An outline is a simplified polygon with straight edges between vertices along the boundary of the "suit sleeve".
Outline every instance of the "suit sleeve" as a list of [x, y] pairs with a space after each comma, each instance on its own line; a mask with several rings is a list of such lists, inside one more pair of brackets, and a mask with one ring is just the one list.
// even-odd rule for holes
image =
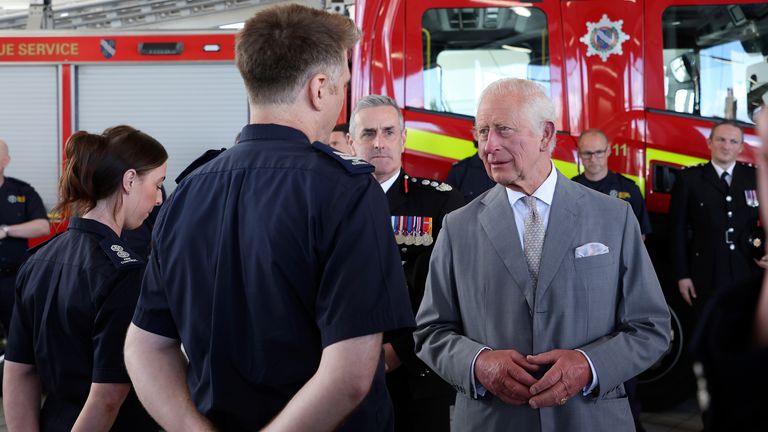
[[670, 206], [671, 230], [671, 241], [674, 271], [674, 275], [676, 281], [690, 277], [688, 261], [687, 242], [688, 219], [687, 212], [689, 196], [690, 192], [686, 181], [685, 176], [682, 172], [678, 172], [671, 196]]
[[414, 334], [416, 355], [460, 393], [475, 397], [471, 383], [472, 363], [476, 354], [486, 346], [463, 335], [463, 326], [456, 287], [451, 239], [450, 216], [444, 219], [442, 230], [432, 253], [424, 298], [416, 317], [417, 329]]
[[651, 366], [664, 352], [668, 347], [671, 335], [669, 311], [654, 269], [642, 240], [638, 224], [636, 224], [630, 206], [625, 205], [624, 227], [619, 266], [618, 304], [616, 310], [615, 331], [595, 341], [580, 348], [587, 354], [594, 365], [599, 381], [599, 392], [601, 396], [612, 390], [627, 380]]

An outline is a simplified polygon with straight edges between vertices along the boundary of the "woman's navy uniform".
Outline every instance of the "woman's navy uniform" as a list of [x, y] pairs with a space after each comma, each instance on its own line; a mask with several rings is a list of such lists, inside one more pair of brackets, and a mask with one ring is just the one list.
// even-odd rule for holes
[[[67, 231], [33, 250], [33, 254], [20, 269], [17, 281], [16, 300], [6, 354], [7, 360], [36, 366], [46, 398], [41, 411], [40, 422], [42, 431], [70, 431], [85, 403], [92, 383], [130, 383], [123, 359], [123, 348], [126, 332], [138, 298], [145, 262], [133, 254], [126, 245], [109, 227], [91, 219], [72, 218]], [[131, 390], [112, 427], [112, 431], [145, 431], [158, 429]]]
[[[181, 341], [190, 360], [186, 381], [197, 409], [222, 430], [256, 430], [266, 425], [316, 372], [324, 348], [339, 341], [414, 325], [401, 263], [388, 220], [387, 200], [371, 174], [372, 166], [360, 159], [338, 154], [322, 143], [310, 143], [305, 135], [292, 128], [273, 124], [245, 126], [239, 143], [186, 176], [162, 208], [155, 227], [153, 249], [133, 323], [144, 330]], [[392, 430], [392, 409], [386, 390], [382, 360], [368, 395], [339, 430], [360, 431]]]

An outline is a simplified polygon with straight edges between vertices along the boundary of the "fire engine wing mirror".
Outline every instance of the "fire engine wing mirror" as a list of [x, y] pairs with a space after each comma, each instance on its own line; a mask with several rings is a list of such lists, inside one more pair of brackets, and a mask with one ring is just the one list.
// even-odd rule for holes
[[675, 80], [679, 83], [687, 83], [691, 81], [692, 73], [691, 66], [692, 66], [690, 61], [687, 61], [686, 55], [682, 55], [670, 60], [669, 67]]

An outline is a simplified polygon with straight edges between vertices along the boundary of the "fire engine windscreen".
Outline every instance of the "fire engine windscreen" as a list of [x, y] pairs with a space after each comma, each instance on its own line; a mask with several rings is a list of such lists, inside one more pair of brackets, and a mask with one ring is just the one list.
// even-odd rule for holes
[[666, 106], [667, 110], [706, 117], [731, 119], [751, 123], [753, 110], [768, 99], [768, 3], [745, 5], [718, 5], [676, 6], [668, 8], [662, 16]]
[[451, 8], [427, 10], [422, 17], [423, 74], [424, 108], [434, 111], [474, 116], [481, 91], [490, 83], [502, 77], [514, 77], [537, 81], [549, 92], [550, 86], [550, 75], [547, 24], [546, 15], [539, 9], [532, 7], [491, 7], [487, 8]]

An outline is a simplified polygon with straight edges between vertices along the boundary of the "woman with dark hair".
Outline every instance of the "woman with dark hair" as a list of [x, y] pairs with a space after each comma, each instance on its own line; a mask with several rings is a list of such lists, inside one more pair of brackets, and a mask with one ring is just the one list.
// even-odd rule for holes
[[[67, 231], [38, 247], [20, 269], [16, 287], [16, 302], [10, 328], [3, 381], [5, 418], [9, 431], [99, 431], [116, 430], [145, 431], [159, 429], [141, 406], [133, 392], [123, 359], [123, 344], [139, 293], [145, 262], [120, 239], [121, 231], [138, 228], [156, 206], [162, 203], [161, 186], [166, 174], [167, 153], [160, 143], [151, 137], [129, 126], [117, 126], [97, 135], [81, 131], [72, 135], [66, 145], [66, 167], [59, 184], [59, 202], [56, 209], [71, 220]], [[43, 394], [47, 395], [40, 409]]]

